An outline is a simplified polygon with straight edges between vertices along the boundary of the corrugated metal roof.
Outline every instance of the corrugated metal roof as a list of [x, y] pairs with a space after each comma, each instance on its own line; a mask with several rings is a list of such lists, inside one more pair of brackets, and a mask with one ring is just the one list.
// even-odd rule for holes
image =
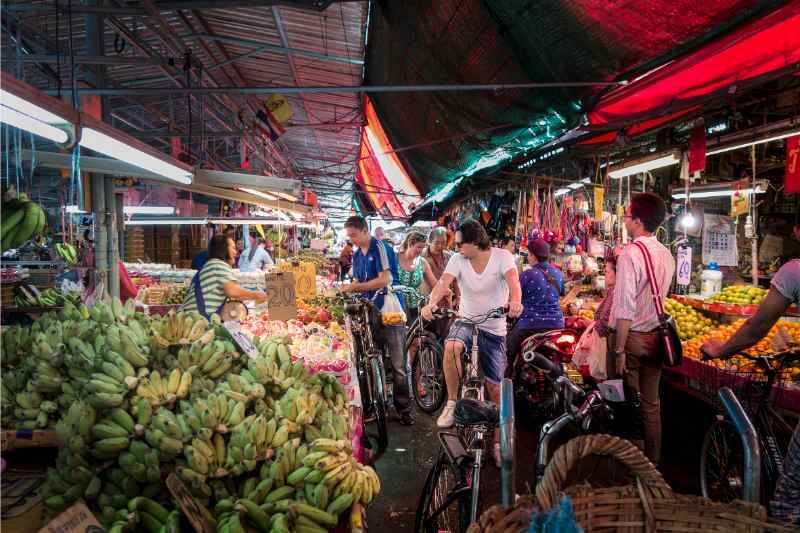
[[[282, 6], [214, 9], [159, 10], [157, 15], [124, 15], [107, 13], [104, 26], [105, 56], [172, 59], [173, 64], [158, 65], [151, 63], [110, 65], [106, 69], [106, 87], [175, 87], [186, 83], [183, 54], [187, 49], [202, 67], [202, 86], [353, 86], [362, 84], [367, 10], [367, 1], [335, 2], [322, 11]], [[253, 169], [306, 178], [320, 191], [327, 190], [326, 179], [340, 191], [340, 180], [352, 181], [363, 114], [358, 94], [301, 94], [288, 96], [295, 114], [286, 125], [286, 132], [275, 144], [252, 130], [253, 111], [263, 104], [264, 97], [230, 95], [198, 97], [191, 101], [191, 127], [195, 135], [205, 127], [208, 158], [223, 167], [238, 166], [240, 136], [233, 134], [224, 138], [221, 133], [247, 131], [247, 143], [261, 155], [251, 159]], [[74, 14], [70, 19], [64, 11], [57, 16], [55, 0], [38, 0], [14, 3], [42, 7], [40, 11], [3, 9], [2, 68], [43, 89], [56, 89], [60, 75], [63, 91], [68, 94], [71, 85], [69, 55], [70, 35], [75, 56], [86, 55], [86, 15]], [[186, 96], [169, 98], [144, 96], [108, 97], [108, 106], [115, 126], [140, 136], [161, 149], [168, 149], [170, 131], [185, 135], [190, 125]], [[59, 55], [61, 62], [17, 63], [17, 37], [25, 46], [20, 54]], [[89, 66], [78, 65], [78, 80], [84, 79]], [[193, 151], [201, 149], [196, 138]]]

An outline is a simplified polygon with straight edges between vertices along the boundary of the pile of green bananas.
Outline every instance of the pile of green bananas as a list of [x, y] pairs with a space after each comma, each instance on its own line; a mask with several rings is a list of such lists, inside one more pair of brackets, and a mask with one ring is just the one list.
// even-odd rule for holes
[[18, 198], [2, 203], [2, 220], [0, 220], [0, 237], [2, 252], [18, 247], [43, 231], [46, 225], [47, 217], [40, 205], [30, 200], [25, 193], [19, 193]]
[[58, 256], [62, 259], [69, 265], [73, 265], [77, 264], [77, 251], [73, 245], [66, 243], [59, 242], [55, 244], [55, 249]]
[[46, 313], [33, 326], [5, 328], [3, 334], [2, 413], [4, 426], [37, 428], [54, 423], [61, 445], [55, 465], [49, 470], [44, 488], [45, 506], [53, 515], [80, 499], [86, 501], [107, 529], [120, 533], [137, 530], [159, 533], [180, 530], [180, 517], [165, 485], [166, 477], [175, 473], [201, 505], [203, 513], [221, 530], [240, 533], [250, 528], [274, 532], [315, 532], [331, 530], [355, 502], [369, 504], [381, 488], [375, 471], [354, 461], [349, 442], [347, 396], [335, 376], [325, 373], [310, 374], [301, 359], [293, 360], [286, 338], [273, 338], [258, 342], [259, 357], [242, 357], [215, 322], [210, 324], [193, 313], [177, 313], [163, 317], [147, 317], [116, 301], [91, 307], [67, 305], [61, 313]]
[[80, 294], [76, 292], [63, 293], [57, 290], [52, 288], [40, 291], [31, 285], [22, 284], [14, 288], [14, 305], [19, 308], [42, 307], [58, 307], [62, 306], [68, 301], [74, 305], [80, 305]]

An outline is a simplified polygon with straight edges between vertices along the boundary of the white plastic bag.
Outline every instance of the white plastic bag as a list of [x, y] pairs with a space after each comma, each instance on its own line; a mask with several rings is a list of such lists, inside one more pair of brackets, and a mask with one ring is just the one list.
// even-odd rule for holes
[[405, 324], [406, 320], [406, 316], [402, 306], [397, 296], [393, 293], [389, 293], [384, 296], [384, 302], [381, 311], [381, 316], [383, 324], [388, 326], [401, 325]]
[[584, 332], [581, 336], [576, 347], [573, 357], [573, 363], [578, 366], [588, 366], [590, 375], [597, 380], [605, 380], [607, 376], [606, 362], [607, 356], [607, 348], [606, 339], [600, 336], [595, 328], [596, 322], [593, 322]]

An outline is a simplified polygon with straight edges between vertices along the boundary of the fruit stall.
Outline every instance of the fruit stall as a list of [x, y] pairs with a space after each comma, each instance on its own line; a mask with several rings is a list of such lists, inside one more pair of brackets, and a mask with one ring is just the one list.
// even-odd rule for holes
[[380, 492], [380, 480], [373, 469], [358, 462], [353, 445], [352, 394], [349, 390], [347, 335], [337, 322], [307, 324], [250, 319], [242, 326], [250, 332], [254, 351], [246, 354], [237, 339], [217, 320], [210, 322], [195, 313], [172, 312], [160, 317], [139, 312], [133, 299], [125, 305], [114, 299], [111, 304], [99, 302], [90, 307], [65, 301], [62, 311], [44, 313], [33, 325], [2, 328], [2, 419], [5, 449], [11, 449], [27, 438], [25, 444], [58, 445], [56, 460], [45, 470], [42, 494], [47, 520], [82, 500], [107, 530], [122, 531], [135, 528], [155, 532], [176, 527], [188, 497], [202, 522], [213, 528], [241, 531], [250, 528], [266, 531], [358, 529], [364, 507]]

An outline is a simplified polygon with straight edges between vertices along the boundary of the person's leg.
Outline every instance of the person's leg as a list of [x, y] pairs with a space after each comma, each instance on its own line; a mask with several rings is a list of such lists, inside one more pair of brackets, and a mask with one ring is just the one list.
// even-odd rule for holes
[[413, 421], [414, 410], [410, 395], [407, 361], [405, 351], [405, 326], [384, 326], [383, 337], [389, 352], [393, 375], [394, 391], [394, 404], [403, 422], [408, 422], [407, 418], [411, 417]]
[[625, 397], [625, 411], [627, 420], [622, 421], [623, 426], [622, 430], [625, 437], [632, 442], [644, 452], [643, 431], [643, 425], [641, 405], [640, 374], [640, 359], [638, 355], [626, 351], [625, 362], [625, 371], [622, 377], [623, 381]]
[[470, 349], [472, 339], [471, 334], [471, 327], [462, 325], [456, 322], [451, 329], [445, 344], [444, 358], [443, 365], [448, 397], [447, 401], [437, 421], [437, 426], [441, 428], [447, 428], [452, 426], [454, 422], [454, 413], [456, 402], [458, 398], [462, 372], [461, 358], [464, 351]]
[[[505, 374], [507, 358], [506, 354], [507, 338], [482, 331], [481, 330], [478, 341], [479, 345], [480, 364], [483, 371], [486, 391], [489, 400], [499, 408], [500, 400], [500, 384]], [[494, 431], [494, 439], [493, 456], [498, 467], [500, 463], [499, 431]]]
[[640, 372], [641, 407], [644, 425], [644, 448], [646, 456], [657, 466], [660, 458], [661, 429], [659, 387], [662, 366], [658, 358], [650, 357], [642, 361]]
[[515, 327], [507, 333], [506, 341], [507, 368], [512, 368], [519, 352], [523, 340], [527, 338], [526, 330], [523, 330], [517, 327]]

